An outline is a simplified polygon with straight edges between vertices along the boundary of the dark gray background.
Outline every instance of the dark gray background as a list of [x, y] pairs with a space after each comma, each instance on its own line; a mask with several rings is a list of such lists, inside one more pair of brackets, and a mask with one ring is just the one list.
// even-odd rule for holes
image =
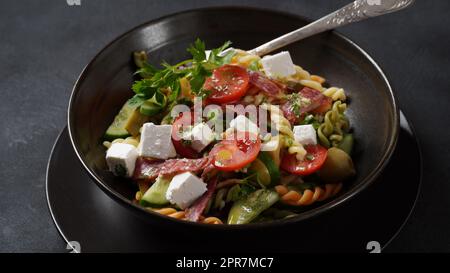
[[[45, 195], [45, 175], [47, 160], [56, 137], [66, 123], [66, 109], [72, 86], [82, 69], [101, 48], [118, 35], [139, 24], [164, 15], [183, 10], [206, 6], [239, 5], [263, 7], [290, 12], [314, 19], [346, 4], [350, 0], [286, 0], [282, 1], [220, 0], [181, 0], [161, 1], [141, 0], [82, 0], [82, 5], [78, 7], [67, 6], [66, 0], [0, 0], [0, 117], [0, 252], [65, 252], [65, 244], [59, 235], [48, 212]], [[448, 142], [450, 135], [448, 124], [450, 58], [450, 0], [418, 0], [414, 7], [404, 11], [339, 29], [369, 52], [387, 73], [397, 94], [401, 108], [414, 125], [421, 143], [424, 160], [423, 187], [416, 208], [404, 229], [386, 251], [450, 251], [450, 199], [449, 168], [450, 156]]]

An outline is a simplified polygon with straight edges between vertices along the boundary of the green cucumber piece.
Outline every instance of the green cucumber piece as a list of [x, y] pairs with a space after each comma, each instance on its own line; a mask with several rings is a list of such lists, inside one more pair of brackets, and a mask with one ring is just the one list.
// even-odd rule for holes
[[228, 217], [228, 224], [244, 224], [249, 223], [257, 217], [261, 213], [270, 207], [279, 200], [278, 193], [272, 190], [264, 189], [260, 189], [239, 200], [235, 202], [230, 210]]
[[252, 163], [250, 166], [248, 170], [249, 170], [250, 174], [256, 174], [256, 178], [258, 183], [263, 186], [268, 186], [271, 182], [271, 177], [268, 169], [264, 163], [260, 159], [256, 158]]
[[159, 92], [156, 92], [153, 97], [147, 100], [142, 104], [140, 108], [140, 112], [145, 115], [150, 116], [155, 115], [161, 112], [161, 111], [166, 105], [167, 101], [166, 96]]
[[258, 157], [264, 164], [266, 167], [270, 175], [271, 179], [270, 184], [272, 184], [273, 185], [278, 183], [281, 177], [279, 169], [272, 158], [269, 153], [265, 152], [261, 152]]
[[168, 204], [169, 202], [166, 198], [166, 193], [171, 181], [172, 180], [164, 178], [160, 176], [159, 176], [154, 183], [145, 193], [142, 197], [139, 203], [143, 206], [160, 206]]
[[147, 116], [150, 116], [158, 114], [161, 110], [162, 108], [158, 105], [154, 104], [154, 103], [149, 101], [145, 101], [141, 106], [140, 109], [140, 113]]
[[133, 116], [134, 111], [145, 101], [142, 97], [136, 95], [130, 99], [124, 104], [119, 112], [116, 116], [111, 124], [106, 131], [104, 137], [105, 140], [111, 141], [118, 138], [125, 138], [131, 135], [126, 128], [127, 124], [129, 124], [129, 121]]

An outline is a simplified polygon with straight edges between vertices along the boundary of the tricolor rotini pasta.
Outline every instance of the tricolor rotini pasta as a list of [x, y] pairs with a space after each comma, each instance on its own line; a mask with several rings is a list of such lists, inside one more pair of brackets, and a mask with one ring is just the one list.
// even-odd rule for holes
[[325, 95], [332, 98], [333, 101], [335, 101], [339, 100], [343, 102], [347, 99], [346, 98], [345, 92], [343, 88], [331, 87], [324, 90], [323, 93]]
[[[154, 212], [174, 218], [182, 220], [186, 219], [186, 215], [185, 211], [181, 211], [177, 210], [174, 208], [161, 208], [159, 209], [152, 209]], [[201, 223], [210, 224], [223, 224], [223, 223], [219, 218], [215, 217], [206, 217], [202, 216], [200, 217], [200, 221]]]
[[320, 143], [324, 146], [328, 148], [332, 146], [338, 146], [342, 139], [345, 132], [349, 129], [350, 125], [348, 119], [344, 113], [347, 108], [346, 104], [339, 101], [335, 101], [331, 109], [325, 115], [323, 124], [321, 124], [317, 131], [318, 136]]
[[342, 187], [342, 182], [337, 184], [326, 184], [323, 186], [315, 186], [310, 189], [304, 189], [303, 191], [292, 189], [284, 185], [275, 186], [275, 190], [276, 190], [280, 197], [282, 202], [290, 205], [299, 206], [304, 206], [311, 205], [316, 202], [320, 202], [335, 196], [341, 191]]
[[138, 147], [140, 139], [140, 136], [133, 137], [131, 136], [124, 139], [120, 138], [118, 138], [112, 141], [113, 142], [105, 141], [103, 142], [103, 146], [107, 148], [110, 148], [112, 144], [119, 143], [129, 144], [134, 146], [137, 147]]

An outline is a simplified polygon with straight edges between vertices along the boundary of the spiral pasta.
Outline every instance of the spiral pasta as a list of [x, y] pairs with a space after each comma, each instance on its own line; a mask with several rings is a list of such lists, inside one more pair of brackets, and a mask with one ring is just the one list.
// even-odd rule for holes
[[262, 58], [256, 55], [249, 54], [245, 51], [241, 50], [235, 50], [236, 54], [233, 57], [231, 61], [231, 64], [239, 65], [244, 67], [247, 68], [253, 64], [256, 63], [258, 66], [259, 68], [259, 62], [261, 59]]
[[108, 150], [111, 146], [111, 145], [115, 143], [119, 143], [130, 144], [136, 147], [139, 145], [140, 139], [140, 135], [133, 137], [131, 136], [124, 139], [120, 138], [118, 138], [112, 141], [113, 142], [105, 141], [103, 142], [103, 146], [107, 148]]
[[319, 91], [322, 92], [325, 90], [319, 82], [312, 80], [300, 80], [300, 84], [306, 87], [308, 87]]
[[290, 77], [293, 79], [298, 80], [311, 80], [311, 76], [309, 72], [305, 70], [301, 67], [297, 65], [295, 65], [295, 67], [296, 73]]
[[270, 117], [271, 121], [275, 124], [275, 126], [279, 133], [283, 138], [283, 142], [284, 146], [288, 148], [288, 152], [291, 154], [295, 154], [298, 160], [303, 160], [307, 153], [302, 144], [295, 140], [294, 134], [290, 123], [284, 116], [282, 112], [278, 106], [267, 104], [265, 104], [262, 106], [270, 112]]
[[346, 96], [345, 92], [343, 88], [331, 87], [329, 88], [324, 90], [323, 93], [325, 96], [329, 97], [334, 101], [341, 100], [339, 101], [344, 101], [346, 100]]
[[[172, 208], [168, 207], [168, 208], [155, 209], [151, 209], [152, 211], [174, 218], [182, 220], [186, 220], [185, 215], [185, 211], [178, 211], [174, 208]], [[202, 216], [200, 217], [200, 221], [201, 223], [210, 224], [223, 224], [223, 223], [219, 218], [215, 217], [206, 217]]]
[[311, 189], [307, 189], [302, 192], [291, 189], [283, 185], [277, 185], [275, 188], [280, 197], [281, 202], [291, 205], [298, 206], [307, 206], [319, 201], [323, 201], [334, 196], [340, 192], [342, 188], [342, 182], [337, 184], [327, 184], [323, 187], [317, 186]]
[[296, 73], [289, 77], [285, 79], [288, 81], [292, 81], [297, 82], [304, 86], [323, 92], [325, 90], [322, 85], [325, 81], [325, 79], [321, 77], [316, 75], [312, 75], [301, 67], [297, 65], [295, 65], [295, 67]]
[[335, 101], [331, 109], [325, 114], [324, 121], [319, 127], [317, 131], [318, 137], [321, 144], [322, 145], [328, 148], [332, 146], [338, 146], [342, 139], [344, 134], [344, 132], [348, 131], [350, 125], [348, 120], [344, 113], [348, 106], [340, 101]]
[[322, 77], [317, 75], [311, 75], [311, 80], [315, 81], [321, 84], [325, 83], [326, 79], [325, 81], [325, 78]]

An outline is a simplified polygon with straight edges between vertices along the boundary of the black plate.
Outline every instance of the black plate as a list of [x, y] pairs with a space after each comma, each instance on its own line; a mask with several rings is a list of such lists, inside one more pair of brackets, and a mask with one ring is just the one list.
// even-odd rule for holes
[[331, 85], [344, 87], [351, 100], [349, 108], [346, 113], [349, 117], [356, 141], [355, 149], [352, 155], [357, 171], [357, 176], [346, 184], [347, 189], [335, 198], [317, 207], [287, 219], [248, 225], [218, 226], [206, 225], [169, 218], [145, 209], [132, 203], [136, 190], [135, 185], [117, 177], [107, 170], [105, 159], [105, 149], [102, 144], [102, 136], [125, 101], [134, 94], [130, 89], [133, 79], [132, 50], [148, 50], [150, 62], [158, 63], [163, 60], [174, 63], [188, 58], [187, 47], [197, 37], [204, 39], [209, 48], [218, 46], [228, 39], [232, 40], [237, 48], [248, 49], [308, 23], [306, 19], [296, 16], [278, 12], [248, 8], [211, 8], [184, 12], [159, 19], [141, 25], [119, 37], [108, 45], [89, 63], [80, 76], [73, 90], [68, 111], [68, 127], [73, 146], [85, 168], [91, 175], [93, 179], [107, 194], [130, 210], [151, 221], [159, 220], [169, 228], [224, 229], [231, 230], [257, 228], [269, 228], [297, 222], [320, 214], [347, 201], [362, 191], [376, 178], [388, 161], [395, 147], [399, 128], [398, 111], [392, 90], [384, 74], [374, 61], [360, 48], [354, 43], [336, 32], [330, 32], [314, 36], [288, 46], [283, 50], [289, 50], [295, 62], [310, 72], [325, 76]]
[[384, 248], [400, 230], [408, 218], [414, 206], [421, 184], [422, 167], [419, 147], [410, 126], [402, 114], [400, 138], [392, 159], [383, 173], [375, 183], [359, 195], [351, 202], [317, 217], [282, 227], [273, 229], [229, 232], [225, 231], [199, 232], [183, 229], [169, 231], [162, 229], [160, 225], [144, 221], [109, 197], [92, 182], [75, 155], [68, 136], [67, 129], [63, 130], [56, 142], [49, 161], [46, 181], [48, 204], [55, 223], [65, 241], [79, 241], [82, 252], [162, 252], [231, 251], [269, 251], [284, 252], [367, 251], [366, 246], [369, 241], [378, 241]]

